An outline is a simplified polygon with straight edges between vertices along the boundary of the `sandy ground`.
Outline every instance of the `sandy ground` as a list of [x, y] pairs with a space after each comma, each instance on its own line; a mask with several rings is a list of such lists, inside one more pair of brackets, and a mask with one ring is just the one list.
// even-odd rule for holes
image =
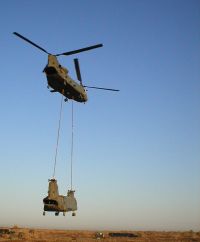
[[[62, 242], [73, 241], [84, 242], [101, 241], [118, 242], [122, 241], [123, 242], [127, 241], [132, 242], [130, 241], [145, 242], [157, 242], [161, 241], [170, 242], [200, 242], [200, 232], [187, 231], [183, 232], [165, 232], [143, 231], [114, 231], [115, 232], [126, 232], [133, 233], [136, 237], [131, 238], [121, 237], [109, 237], [109, 233], [113, 231], [87, 231], [57, 230], [40, 229], [20, 228], [14, 227], [12, 228], [7, 228], [6, 227], [6, 231], [2, 231], [1, 229], [5, 229], [5, 228], [0, 228], [0, 237], [0, 242], [9, 241], [22, 242], [26, 241], [41, 242]], [[95, 238], [96, 232], [103, 232], [104, 238], [99, 239]]]

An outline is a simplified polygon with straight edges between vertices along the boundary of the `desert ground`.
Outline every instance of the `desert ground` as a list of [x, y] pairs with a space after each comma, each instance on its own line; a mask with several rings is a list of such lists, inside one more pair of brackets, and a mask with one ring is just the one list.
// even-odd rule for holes
[[146, 231], [97, 231], [61, 230], [40, 229], [26, 228], [20, 228], [16, 226], [10, 228], [0, 228], [0, 242], [9, 241], [22, 242], [26, 241], [41, 242], [64, 242], [70, 241], [87, 242], [98, 241], [102, 240], [103, 241], [116, 242], [120, 241], [124, 242], [127, 241], [132, 242], [130, 241], [143, 242], [157, 242], [161, 241], [170, 242], [200, 242], [200, 232], [187, 231], [183, 232], [164, 232]]

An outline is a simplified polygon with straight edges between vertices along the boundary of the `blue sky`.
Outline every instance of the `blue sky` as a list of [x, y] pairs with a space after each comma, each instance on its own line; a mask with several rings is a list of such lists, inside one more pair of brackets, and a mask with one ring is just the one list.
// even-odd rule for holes
[[[46, 1], [10, 1], [0, 2], [1, 48], [1, 83], [0, 108], [1, 112], [0, 141], [1, 160], [0, 179], [1, 200], [0, 213], [0, 225], [13, 225], [73, 229], [184, 230], [190, 229], [200, 230], [200, 175], [200, 113], [199, 109], [200, 101], [200, 2], [196, 0], [162, 0], [90, 1]], [[47, 88], [46, 78], [42, 71], [47, 62], [47, 55], [11, 34], [15, 31], [20, 33], [54, 54], [103, 42], [105, 47], [73, 56], [59, 58], [60, 63], [68, 68], [72, 78], [76, 78], [72, 58], [79, 57], [84, 84], [120, 89], [119, 93], [88, 90], [89, 101], [85, 104], [75, 103], [74, 132], [74, 186], [79, 209], [75, 218], [69, 214], [65, 217], [56, 217], [52, 214], [42, 217], [43, 206], [42, 199], [47, 195], [48, 179], [52, 177], [60, 99], [60, 95], [50, 93]], [[59, 185], [60, 193], [64, 194], [70, 186], [71, 103], [65, 103], [63, 115], [56, 176]]]

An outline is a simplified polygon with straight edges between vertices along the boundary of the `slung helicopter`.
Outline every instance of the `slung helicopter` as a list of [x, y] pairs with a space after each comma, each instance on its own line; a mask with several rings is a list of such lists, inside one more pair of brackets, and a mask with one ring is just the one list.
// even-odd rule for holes
[[83, 85], [81, 76], [79, 63], [78, 58], [74, 59], [74, 63], [77, 76], [78, 81], [79, 80], [80, 84], [73, 80], [68, 74], [68, 69], [59, 64], [57, 57], [63, 55], [67, 56], [97, 48], [104, 46], [101, 44], [99, 44], [79, 49], [54, 55], [48, 52], [44, 49], [20, 34], [16, 32], [14, 32], [15, 35], [34, 46], [47, 54], [48, 54], [48, 62], [46, 66], [43, 71], [46, 75], [48, 84], [48, 88], [50, 87], [52, 88], [51, 92], [58, 92], [65, 96], [65, 100], [66, 102], [69, 98], [78, 102], [83, 102], [85, 103], [88, 99], [86, 91], [85, 87], [86, 88], [91, 88], [103, 90], [114, 91], [118, 91], [120, 90], [107, 88], [93, 86], [89, 86]]
[[50, 179], [49, 182], [48, 196], [43, 199], [44, 207], [43, 215], [45, 215], [45, 212], [55, 212], [55, 216], [59, 216], [59, 212], [63, 212], [63, 216], [65, 216], [65, 213], [68, 212], [72, 212], [72, 216], [76, 216], [75, 212], [77, 209], [77, 202], [75, 197], [74, 194], [75, 191], [71, 190], [68, 190], [67, 195], [68, 196], [59, 195], [57, 180], [53, 179]]

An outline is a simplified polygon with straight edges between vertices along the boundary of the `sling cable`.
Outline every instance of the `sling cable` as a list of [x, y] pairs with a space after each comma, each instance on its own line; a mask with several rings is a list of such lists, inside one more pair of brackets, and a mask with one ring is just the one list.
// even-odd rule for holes
[[[71, 191], [73, 188], [73, 162], [74, 144], [74, 109], [73, 100], [71, 103], [71, 142], [70, 165], [71, 166], [70, 171]], [[57, 133], [57, 139], [55, 153], [54, 164], [53, 175], [53, 179], [55, 179], [56, 168], [57, 162], [58, 147], [59, 145], [60, 133], [61, 121], [62, 117], [63, 103], [63, 95], [61, 99], [61, 100], [59, 116], [58, 130]]]
[[50, 212], [54, 212], [57, 217], [61, 211], [62, 212], [64, 217], [66, 212], [72, 212], [72, 216], [76, 215], [75, 211], [77, 210], [77, 202], [75, 197], [74, 196], [75, 191], [73, 189], [73, 152], [74, 146], [73, 148], [74, 130], [74, 113], [73, 102], [72, 100], [71, 113], [71, 158], [70, 163], [71, 167], [70, 172], [71, 170], [71, 184], [70, 191], [69, 189], [66, 196], [60, 195], [59, 194], [57, 180], [55, 179], [57, 160], [58, 149], [59, 145], [60, 133], [61, 121], [62, 117], [63, 105], [63, 95], [62, 94], [61, 100], [58, 127], [57, 136], [55, 154], [54, 163], [53, 174], [53, 178], [49, 180], [49, 183], [48, 196], [43, 199], [44, 206], [44, 210], [43, 214], [44, 216], [46, 211]]

